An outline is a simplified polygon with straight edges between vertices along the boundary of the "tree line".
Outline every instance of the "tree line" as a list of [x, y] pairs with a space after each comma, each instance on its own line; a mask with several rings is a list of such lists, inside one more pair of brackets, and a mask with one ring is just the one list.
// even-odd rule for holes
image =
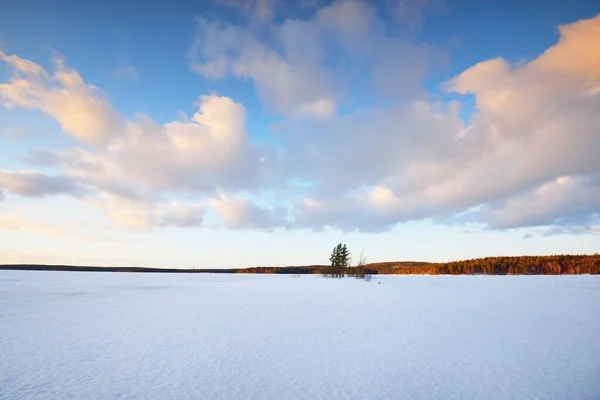
[[489, 275], [562, 275], [585, 274], [600, 274], [600, 254], [592, 255], [566, 255], [499, 257], [490, 257], [460, 261], [432, 264], [428, 266], [395, 269], [393, 273], [397, 274], [408, 273], [442, 274], [459, 275], [472, 275], [476, 274]]
[[361, 252], [360, 261], [352, 267], [350, 255], [345, 244], [340, 243], [334, 249], [330, 258], [331, 265], [322, 272], [323, 276], [340, 278], [346, 276], [363, 277], [378, 274], [392, 274], [396, 275], [407, 274], [450, 275], [554, 275], [577, 274], [600, 274], [600, 255], [569, 255], [535, 256], [491, 257], [441, 263], [411, 262], [389, 262], [366, 264], [366, 259]]
[[224, 269], [185, 269], [163, 268], [79, 266], [61, 265], [46, 265], [20, 264], [0, 265], [0, 270], [27, 270], [101, 272], [140, 272], [163, 273], [246, 273], [269, 274], [308, 274], [353, 276], [355, 274], [373, 275], [382, 274], [474, 275], [562, 275], [585, 274], [600, 274], [600, 254], [592, 255], [561, 255], [539, 256], [491, 257], [441, 263], [413, 262], [398, 262], [366, 263], [363, 256], [353, 266], [349, 258], [348, 265], [320, 265], [277, 267], [259, 267]]

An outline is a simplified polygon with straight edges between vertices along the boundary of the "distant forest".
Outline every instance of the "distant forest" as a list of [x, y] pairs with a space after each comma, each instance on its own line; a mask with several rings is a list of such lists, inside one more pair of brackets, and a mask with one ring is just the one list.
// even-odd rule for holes
[[[369, 275], [385, 274], [460, 275], [556, 275], [579, 274], [600, 274], [600, 254], [592, 255], [564, 255], [542, 256], [492, 257], [442, 263], [412, 262], [389, 262], [371, 263], [364, 266], [365, 273]], [[239, 273], [262, 274], [327, 274], [330, 266], [322, 265], [278, 267], [257, 267], [234, 269], [185, 269], [163, 268], [123, 267], [97, 267], [57, 265], [13, 265], [0, 265], [0, 270], [74, 271], [101, 272], [136, 272], [159, 273]], [[346, 272], [351, 275], [352, 267], [348, 267]]]

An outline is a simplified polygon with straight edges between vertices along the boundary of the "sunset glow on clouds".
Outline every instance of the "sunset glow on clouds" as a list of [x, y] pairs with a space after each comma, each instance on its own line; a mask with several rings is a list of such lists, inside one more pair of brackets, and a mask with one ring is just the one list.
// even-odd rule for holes
[[[203, 81], [193, 99], [167, 108], [176, 110], [169, 121], [137, 106], [119, 91], [117, 103], [110, 90], [88, 80], [84, 61], [70, 64], [69, 46], [31, 35], [27, 42], [52, 46], [33, 55], [29, 49], [21, 53], [2, 27], [0, 37], [7, 40], [0, 53], [0, 129], [18, 128], [23, 118], [42, 121], [58, 134], [39, 132], [32, 138], [16, 139], [0, 133], [0, 199], [0, 233], [11, 237], [13, 249], [0, 249], [16, 260], [37, 259], [32, 249], [28, 259], [26, 237], [14, 238], [19, 212], [25, 227], [45, 226], [29, 233], [38, 237], [66, 226], [36, 220], [28, 210], [38, 204], [77, 204], [77, 224], [85, 223], [104, 236], [125, 236], [142, 244], [146, 235], [177, 237], [189, 244], [201, 232], [238, 240], [237, 230], [256, 237], [256, 251], [276, 235], [281, 243], [300, 245], [304, 237], [328, 239], [351, 234], [350, 241], [360, 247], [363, 232], [390, 239], [399, 228], [424, 224], [414, 232], [451, 229], [511, 237], [535, 236], [540, 241], [560, 233], [567, 244], [564, 249], [538, 243], [535, 252], [597, 251], [600, 196], [600, 13], [556, 25], [555, 42], [521, 60], [507, 60], [501, 53], [457, 70], [451, 69], [453, 50], [418, 39], [426, 33], [428, 12], [442, 19], [454, 3], [432, 9], [427, 1], [380, 5], [358, 0], [339, 0], [332, 2], [308, 2], [298, 7], [280, 1], [218, 2], [214, 11], [189, 15], [187, 51], [162, 63], [176, 63], [187, 70], [189, 82]], [[157, 75], [144, 64], [127, 66], [127, 75], [115, 73], [125, 62], [115, 59], [120, 66], [105, 71], [133, 93], [164, 78], [176, 86], [175, 78]], [[262, 262], [254, 251], [241, 249], [241, 258], [223, 258], [222, 264]], [[402, 17], [412, 12], [422, 22], [405, 32]], [[445, 250], [440, 258], [481, 255], [467, 250], [457, 253]], [[99, 262], [117, 263], [106, 251], [95, 249]], [[574, 237], [587, 238], [583, 247], [567, 247]], [[311, 262], [322, 255], [309, 253], [295, 263]], [[266, 260], [294, 263], [284, 256]], [[473, 239], [463, 234], [465, 247]], [[432, 85], [432, 78], [446, 75]]]

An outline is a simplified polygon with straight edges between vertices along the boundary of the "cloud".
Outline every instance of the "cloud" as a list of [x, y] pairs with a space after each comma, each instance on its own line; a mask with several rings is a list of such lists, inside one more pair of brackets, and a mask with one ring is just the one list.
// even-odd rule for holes
[[172, 202], [156, 203], [125, 199], [113, 196], [109, 194], [103, 194], [100, 198], [91, 201], [92, 204], [104, 210], [114, 224], [118, 226], [129, 228], [139, 231], [148, 231], [156, 228], [173, 227], [188, 228], [201, 226], [205, 213], [205, 207], [201, 204], [190, 204], [173, 201]]
[[346, 231], [352, 231], [359, 230], [363, 232], [382, 232], [388, 230], [398, 222], [395, 220], [379, 214], [359, 199], [351, 197], [343, 197], [332, 201], [322, 200], [315, 198], [305, 198], [295, 202], [293, 209], [293, 217], [296, 227], [303, 228], [308, 228], [316, 231], [320, 231], [326, 227], [330, 227]]
[[116, 240], [111, 238], [99, 235], [91, 234], [87, 230], [69, 228], [62, 226], [59, 227], [53, 224], [32, 220], [28, 218], [16, 215], [0, 215], [0, 230], [27, 233], [47, 237], [56, 237], [65, 238], [69, 240], [88, 241], [99, 242], [97, 241], [120, 242], [120, 240]]
[[246, 16], [252, 25], [260, 25], [270, 22], [280, 10], [288, 14], [293, 12], [317, 9], [321, 0], [216, 0], [217, 3], [241, 12]]
[[[413, 45], [400, 37], [390, 36], [386, 31], [385, 22], [377, 16], [377, 10], [366, 2], [357, 0], [338, 1], [321, 8], [309, 19], [287, 19], [279, 23], [271, 23], [266, 33], [248, 26], [198, 19], [197, 30], [190, 52], [191, 69], [209, 79], [222, 79], [230, 76], [240, 79], [248, 79], [252, 81], [263, 104], [271, 110], [286, 115], [311, 115], [320, 116], [333, 114], [340, 102], [345, 105], [361, 100], [366, 96], [409, 96], [422, 89], [419, 84], [427, 73], [431, 61], [439, 56], [439, 52], [430, 47]], [[353, 99], [352, 82], [366, 79], [365, 90], [359, 95], [360, 99]]]
[[191, 68], [196, 72], [212, 79], [220, 79], [230, 75], [243, 79], [251, 79], [254, 83], [261, 101], [272, 110], [283, 113], [292, 113], [297, 109], [311, 103], [320, 98], [333, 98], [333, 89], [326, 71], [321, 70], [309, 57], [313, 55], [306, 55], [304, 62], [299, 54], [296, 60], [287, 60], [258, 40], [251, 30], [218, 22], [199, 20], [195, 37], [191, 52], [193, 62]]
[[[413, 219], [436, 218], [458, 214], [475, 207], [484, 206], [477, 221], [494, 229], [535, 225], [571, 223], [591, 218], [597, 206], [596, 190], [590, 177], [600, 172], [600, 136], [596, 128], [600, 123], [600, 97], [593, 90], [599, 85], [600, 58], [587, 57], [600, 46], [600, 36], [596, 34], [600, 21], [599, 17], [562, 27], [560, 42], [532, 61], [514, 66], [502, 59], [484, 61], [463, 72], [444, 86], [448, 91], [475, 96], [477, 110], [467, 127], [460, 117], [460, 104], [455, 102], [445, 104], [414, 100], [407, 108], [401, 104], [361, 109], [334, 119], [296, 122], [288, 121], [280, 127], [286, 162], [284, 168], [297, 179], [312, 182], [310, 200], [296, 203], [294, 213], [298, 224], [313, 227], [330, 226], [346, 229], [372, 230], [387, 229], [397, 223]], [[562, 176], [577, 182], [567, 190], [555, 184]], [[578, 66], [566, 67], [558, 61], [571, 60]], [[500, 210], [493, 208], [500, 201], [507, 208]], [[544, 200], [551, 197], [555, 203], [550, 207]]]
[[301, 116], [306, 115], [306, 116], [325, 117], [329, 117], [334, 115], [336, 110], [336, 105], [334, 101], [330, 99], [326, 98], [321, 98], [323, 99], [318, 99], [313, 102], [309, 104], [304, 104], [298, 109], [297, 114]]
[[239, 198], [232, 198], [222, 195], [221, 197], [214, 199], [209, 202], [210, 206], [219, 214], [221, 218], [229, 228], [238, 229], [257, 229], [270, 230], [274, 228], [286, 227], [290, 224], [286, 219], [286, 209], [279, 207], [262, 207], [247, 199]]
[[[56, 77], [51, 77], [39, 65], [15, 56], [4, 57], [17, 71], [10, 84], [0, 85], [7, 106], [46, 107], [45, 99], [77, 103], [71, 113], [50, 113], [60, 122], [67, 133], [75, 132], [85, 144], [93, 136], [87, 130], [102, 132], [97, 128], [114, 125], [115, 115], [119, 115], [121, 129], [114, 135], [105, 135], [103, 145], [94, 149], [77, 148], [56, 150], [35, 150], [21, 160], [36, 166], [58, 166], [65, 174], [55, 177], [49, 177], [40, 172], [16, 172], [4, 171], [0, 181], [0, 186], [11, 192], [31, 196], [41, 196], [60, 193], [78, 195], [84, 186], [88, 194], [96, 196], [108, 195], [104, 202], [134, 205], [122, 213], [109, 205], [102, 208], [119, 221], [130, 219], [133, 225], [154, 226], [178, 226], [197, 225], [199, 212], [196, 208], [191, 215], [179, 207], [163, 205], [182, 194], [210, 195], [222, 190], [254, 189], [261, 181], [260, 176], [269, 164], [276, 161], [269, 150], [261, 151], [249, 142], [245, 127], [247, 116], [244, 106], [226, 97], [215, 95], [201, 96], [197, 104], [197, 111], [191, 115], [161, 125], [144, 114], [137, 114], [134, 120], [126, 120], [115, 111], [114, 115], [102, 114], [103, 109], [115, 109], [107, 102], [94, 103], [95, 99], [85, 97], [96, 90], [82, 80], [76, 71], [65, 69], [62, 61], [58, 62]], [[20, 74], [26, 74], [26, 92], [19, 89], [22, 85]], [[67, 129], [73, 126], [73, 119], [81, 123], [81, 130]], [[56, 80], [65, 83], [61, 89], [51, 87]], [[35, 90], [30, 88], [29, 81], [34, 83]], [[144, 203], [139, 212], [134, 209]], [[95, 114], [89, 121], [88, 113]]]
[[134, 66], [128, 65], [121, 65], [114, 71], [114, 75], [118, 78], [125, 80], [138, 80], [138, 75], [137, 70]]
[[[427, 219], [440, 223], [476, 223], [479, 229], [513, 229], [539, 227], [545, 232], [594, 232], [600, 204], [600, 113], [600, 16], [559, 27], [560, 41], [531, 61], [512, 64], [501, 58], [485, 60], [472, 66], [441, 85], [441, 97], [426, 96], [421, 84], [437, 51], [391, 35], [373, 7], [360, 0], [337, 1], [316, 11], [309, 19], [266, 20], [261, 28], [200, 19], [190, 54], [192, 69], [210, 79], [250, 79], [264, 105], [280, 115], [270, 138], [260, 145], [252, 141], [246, 129], [247, 111], [241, 103], [217, 94], [201, 96], [192, 115], [162, 124], [143, 114], [125, 120], [101, 92], [59, 61], [52, 76], [36, 64], [15, 56], [1, 56], [16, 71], [10, 83], [0, 85], [3, 105], [38, 108], [60, 121], [65, 132], [88, 144], [101, 137], [98, 147], [34, 151], [24, 160], [36, 166], [60, 167], [61, 174], [50, 178], [39, 171], [21, 172], [2, 171], [0, 187], [8, 193], [39, 196], [62, 193], [76, 196], [85, 188], [84, 201], [101, 208], [117, 224], [142, 230], [172, 226], [201, 226], [207, 207], [215, 211], [230, 229], [323, 228], [380, 232], [406, 221]], [[466, 123], [463, 118], [462, 96], [472, 97], [476, 108]], [[81, 112], [59, 112], [75, 98]], [[77, 114], [80, 123], [69, 121]]]
[[65, 194], [75, 196], [80, 196], [86, 191], [82, 186], [68, 176], [61, 175], [55, 176], [49, 176], [39, 171], [24, 171], [16, 172], [4, 170], [0, 170], [0, 188], [22, 196], [33, 197], [41, 197]]
[[37, 166], [52, 166], [61, 164], [61, 157], [57, 154], [51, 151], [40, 149], [34, 149], [27, 155], [19, 158], [24, 162], [30, 165]]
[[555, 45], [551, 47], [531, 65], [535, 68], [565, 75], [574, 80], [579, 81], [583, 80], [588, 85], [597, 85], [600, 80], [600, 50], [598, 47], [598, 43], [600, 35], [600, 14], [593, 18], [583, 20], [573, 23], [559, 26], [560, 41]]
[[12, 68], [14, 75], [9, 83], [0, 84], [0, 105], [10, 108], [15, 107], [21, 107], [40, 110], [58, 121], [64, 132], [87, 144], [98, 146], [104, 145], [113, 138], [122, 134], [126, 127], [125, 120], [121, 114], [109, 103], [105, 95], [94, 86], [85, 83], [77, 71], [67, 67], [64, 61], [59, 55], [55, 55], [54, 60], [55, 72], [51, 75], [39, 65], [14, 55], [7, 55], [0, 51], [0, 60], [8, 64]]
[[200, 97], [198, 111], [186, 120], [159, 124], [141, 113], [124, 136], [114, 140], [106, 150], [94, 153], [83, 150], [63, 151], [61, 155], [69, 173], [81, 180], [105, 189], [104, 185], [121, 182], [123, 186], [153, 190], [178, 190], [209, 194], [221, 189], [232, 189], [251, 188], [258, 184], [260, 169], [266, 155], [260, 153], [249, 143], [245, 129], [246, 111], [242, 105], [226, 97], [213, 95]]
[[419, 28], [422, 22], [424, 10], [430, 9], [435, 10], [439, 10], [445, 7], [445, 0], [395, 0], [389, 2], [393, 16], [399, 21], [411, 29]]
[[32, 221], [24, 218], [13, 216], [0, 216], [0, 230], [17, 231], [26, 232], [44, 236], [53, 236], [66, 237], [64, 236], [72, 237], [73, 235], [52, 225], [42, 223], [38, 221]]
[[548, 225], [588, 225], [592, 223], [600, 223], [600, 174], [594, 176], [574, 177], [561, 177], [551, 182], [547, 182], [529, 191], [512, 197], [494, 207], [487, 205], [480, 210], [481, 220], [485, 221], [494, 229], [508, 229], [518, 227]]
[[270, 21], [275, 15], [275, 7], [279, 0], [218, 0], [218, 2], [224, 5], [241, 11], [255, 21], [260, 22]]
[[600, 234], [600, 227], [594, 226], [567, 225], [565, 226], [555, 226], [545, 230], [543, 233], [543, 236], [569, 235], [575, 235]]
[[9, 138], [13, 140], [17, 140], [26, 138], [30, 138], [36, 135], [36, 132], [20, 127], [10, 127], [5, 124], [5, 121], [0, 121], [0, 138], [5, 137]]

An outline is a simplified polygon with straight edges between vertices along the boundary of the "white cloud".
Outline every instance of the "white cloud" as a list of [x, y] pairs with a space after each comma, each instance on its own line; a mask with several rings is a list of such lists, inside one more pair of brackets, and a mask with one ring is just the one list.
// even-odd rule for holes
[[65, 133], [69, 134], [87, 144], [101, 146], [124, 132], [126, 125], [123, 116], [109, 103], [104, 94], [92, 85], [86, 84], [77, 71], [68, 68], [63, 59], [56, 55], [54, 60], [55, 70], [52, 76], [40, 66], [32, 62], [13, 55], [9, 56], [0, 51], [0, 60], [5, 62], [14, 70], [14, 75], [9, 83], [0, 84], [0, 105], [7, 107], [21, 107], [40, 110], [57, 120], [61, 125]]
[[39, 77], [46, 74], [46, 71], [40, 66], [28, 60], [26, 60], [14, 55], [8, 55], [1, 51], [0, 52], [0, 60], [7, 63], [17, 70], [22, 72], [25, 74], [30, 75], [35, 77]]
[[113, 222], [120, 226], [129, 228], [140, 231], [147, 231], [157, 227], [180, 227], [184, 228], [197, 227], [202, 224], [205, 213], [205, 207], [200, 204], [188, 204], [177, 202], [153, 203], [129, 200], [109, 195], [103, 195], [101, 199], [92, 201], [92, 203], [104, 210]]
[[[80, 195], [84, 190], [89, 196], [103, 197], [102, 208], [120, 224], [143, 227], [176, 225], [181, 226], [199, 225], [204, 211], [170, 202], [182, 194], [210, 195], [222, 190], [235, 190], [253, 188], [259, 184], [262, 171], [271, 163], [270, 151], [260, 152], [249, 142], [245, 128], [247, 115], [244, 106], [226, 97], [214, 95], [200, 97], [197, 110], [190, 118], [160, 124], [143, 114], [138, 114], [134, 121], [126, 120], [105, 100], [95, 96], [101, 92], [83, 81], [77, 71], [67, 69], [62, 60], [56, 60], [56, 73], [51, 77], [39, 65], [15, 56], [3, 56], [3, 60], [15, 68], [15, 74], [10, 83], [0, 85], [0, 91], [5, 106], [16, 106], [42, 109], [61, 123], [65, 132], [86, 143], [102, 141], [102, 147], [90, 150], [78, 148], [33, 152], [22, 160], [40, 166], [61, 166], [64, 172], [63, 176], [48, 176], [39, 171], [0, 171], [0, 187], [12, 193], [28, 196], [43, 196], [57, 194]], [[120, 129], [114, 131], [108, 128], [119, 125]]]
[[220, 22], [214, 22], [203, 19], [198, 20], [197, 31], [190, 52], [192, 70], [210, 79], [222, 79], [229, 76], [252, 81], [263, 104], [273, 111], [287, 115], [298, 114], [308, 114], [320, 116], [333, 114], [339, 103], [351, 103], [353, 94], [348, 89], [356, 79], [372, 78], [363, 96], [376, 94], [399, 96], [408, 96], [420, 88], [419, 83], [429, 70], [429, 62], [436, 53], [431, 47], [411, 45], [403, 39], [387, 35], [384, 21], [378, 18], [375, 8], [361, 0], [341, 0], [317, 10], [313, 17], [308, 19], [287, 19], [280, 23], [271, 23], [266, 31]]
[[[596, 204], [596, 197], [586, 176], [600, 172], [600, 134], [596, 127], [600, 125], [600, 97], [587, 94], [597, 86], [600, 58], [587, 57], [600, 47], [600, 35], [596, 34], [600, 21], [599, 17], [560, 29], [563, 35], [559, 43], [530, 63], [513, 66], [501, 59], [482, 62], [463, 72], [445, 86], [451, 91], [474, 95], [478, 110], [466, 128], [461, 120], [457, 103], [445, 105], [416, 101], [409, 107], [395, 106], [361, 110], [332, 120], [297, 123], [289, 122], [281, 128], [288, 168], [299, 178], [316, 183], [311, 202], [299, 202], [294, 213], [299, 224], [312, 227], [327, 225], [348, 229], [377, 230], [411, 219], [436, 218], [462, 212], [480, 205], [486, 210], [499, 201], [506, 201], [507, 209], [479, 213], [479, 222], [495, 227], [562, 222], [560, 211], [570, 199], [582, 217], [591, 215]], [[553, 207], [539, 207], [540, 193], [545, 193], [547, 185], [566, 175], [579, 183]], [[537, 208], [536, 215], [519, 215], [526, 202]]]
[[298, 115], [302, 115], [319, 117], [326, 118], [334, 115], [336, 110], [336, 106], [334, 101], [330, 99], [326, 98], [321, 98], [323, 99], [318, 99], [308, 104], [301, 105], [297, 111]]
[[80, 241], [89, 241], [96, 242], [101, 241], [116, 242], [117, 240], [100, 235], [90, 233], [87, 229], [83, 229], [75, 227], [57, 226], [51, 223], [38, 221], [19, 215], [0, 215], [0, 230], [31, 234], [47, 237], [56, 237], [65, 238], [71, 241], [75, 240]]
[[212, 199], [209, 203], [212, 208], [216, 211], [228, 227], [236, 229], [262, 229], [266, 230], [288, 226], [288, 222], [286, 219], [286, 210], [279, 207], [262, 207], [247, 199], [241, 198], [233, 198], [223, 195], [218, 198]]
[[275, 14], [275, 7], [279, 0], [217, 0], [222, 4], [242, 11], [252, 19], [258, 22], [263, 22], [271, 20]]
[[250, 188], [257, 184], [261, 157], [248, 141], [245, 129], [246, 111], [244, 107], [228, 98], [213, 95], [201, 97], [198, 111], [185, 121], [175, 121], [161, 125], [144, 115], [139, 115], [135, 123], [131, 123], [127, 134], [113, 141], [103, 152], [95, 153], [79, 150], [61, 152], [71, 174], [84, 181], [99, 185], [119, 182], [132, 188], [145, 188], [153, 190], [187, 190], [209, 194], [221, 188]]
[[480, 212], [481, 220], [486, 221], [493, 229], [506, 229], [527, 226], [554, 225], [569, 225], [582, 226], [600, 223], [600, 175], [595, 176], [575, 177], [560, 177], [553, 181], [547, 182], [527, 192], [512, 197], [494, 207], [487, 205]]
[[138, 80], [138, 75], [137, 70], [134, 66], [128, 65], [120, 65], [114, 72], [115, 76], [121, 79], [126, 80]]
[[[321, 8], [309, 19], [265, 23], [264, 29], [200, 20], [192, 51], [192, 69], [209, 78], [235, 77], [252, 81], [263, 104], [284, 115], [273, 128], [276, 145], [253, 145], [246, 131], [246, 107], [229, 98], [217, 95], [201, 96], [195, 114], [163, 125], [140, 113], [134, 120], [125, 120], [96, 89], [59, 61], [54, 76], [32, 62], [2, 53], [2, 59], [16, 70], [11, 82], [0, 86], [3, 105], [37, 108], [58, 119], [66, 132], [86, 143], [101, 142], [99, 149], [66, 149], [30, 154], [28, 162], [62, 167], [62, 174], [51, 178], [40, 173], [4, 171], [0, 178], [0, 188], [9, 193], [38, 195], [62, 193], [76, 195], [81, 186], [86, 188], [86, 201], [99, 206], [117, 223], [143, 230], [164, 226], [199, 226], [207, 206], [213, 209], [230, 229], [270, 229], [286, 227], [321, 229], [326, 226], [347, 230], [382, 231], [407, 220], [469, 221], [494, 229], [541, 226], [572, 231], [597, 224], [599, 203], [600, 145], [600, 98], [597, 94], [600, 83], [600, 16], [561, 27], [559, 42], [533, 60], [513, 65], [501, 58], [487, 60], [470, 67], [442, 86], [448, 94], [473, 96], [477, 108], [467, 126], [461, 117], [461, 102], [430, 101], [421, 91], [419, 80], [425, 75], [434, 50], [409, 44], [386, 33], [385, 24], [365, 1], [347, 0]], [[373, 106], [352, 107], [352, 92], [365, 85], [375, 93]], [[277, 197], [277, 204], [292, 204], [290, 208], [251, 200]], [[369, 76], [368, 81], [353, 82], [356, 76]], [[194, 202], [180, 201], [193, 195]]]
[[412, 29], [420, 27], [423, 17], [424, 10], [430, 9], [435, 10], [439, 10], [445, 7], [445, 0], [395, 0], [390, 2], [392, 14], [393, 16], [405, 25]]
[[[251, 79], [254, 83], [261, 101], [273, 110], [284, 113], [292, 113], [300, 106], [314, 101], [320, 98], [332, 98], [332, 88], [325, 71], [320, 70], [315, 62], [301, 56], [315, 57], [307, 54], [300, 55], [289, 61], [257, 39], [252, 30], [222, 23], [199, 20], [197, 32], [191, 51], [192, 59], [192, 69], [208, 78], [219, 79], [231, 75], [243, 79]], [[309, 29], [303, 32], [312, 37]]]
[[83, 194], [85, 190], [80, 184], [69, 177], [63, 175], [53, 176], [49, 176], [39, 171], [21, 171], [17, 172], [5, 170], [0, 170], [0, 189], [4, 189], [12, 193], [30, 197], [41, 197], [64, 194], [76, 196]]

